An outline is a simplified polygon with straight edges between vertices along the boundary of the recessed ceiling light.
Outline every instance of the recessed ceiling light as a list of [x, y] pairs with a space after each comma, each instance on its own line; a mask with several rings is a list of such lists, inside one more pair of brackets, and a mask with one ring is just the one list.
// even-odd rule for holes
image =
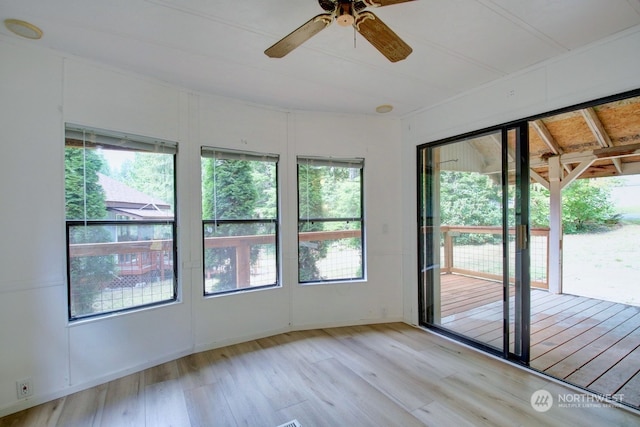
[[384, 104], [377, 107], [376, 108], [376, 112], [382, 114], [391, 112], [393, 110], [393, 106], [388, 104]]
[[36, 26], [32, 24], [25, 21], [14, 19], [6, 19], [4, 22], [6, 28], [13, 33], [19, 36], [30, 39], [36, 40], [41, 38], [43, 34], [42, 30]]

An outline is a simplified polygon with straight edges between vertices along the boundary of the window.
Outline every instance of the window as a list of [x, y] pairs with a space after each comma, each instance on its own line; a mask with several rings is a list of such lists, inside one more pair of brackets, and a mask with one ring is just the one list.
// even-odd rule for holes
[[175, 159], [177, 144], [170, 142], [67, 124], [65, 135], [65, 195], [68, 283], [68, 319], [73, 320], [174, 301], [177, 297], [177, 273], [175, 234]]
[[298, 274], [300, 283], [312, 283], [330, 281], [357, 280], [364, 278], [363, 235], [363, 159], [342, 160], [338, 159], [298, 158]]
[[275, 286], [279, 285], [278, 216], [277, 172], [278, 156], [265, 154], [242, 152], [203, 147], [201, 151], [204, 272], [204, 295], [214, 295]]

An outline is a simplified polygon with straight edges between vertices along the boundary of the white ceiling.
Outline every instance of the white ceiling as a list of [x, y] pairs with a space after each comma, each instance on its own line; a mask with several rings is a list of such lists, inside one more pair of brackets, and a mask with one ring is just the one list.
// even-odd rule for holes
[[[391, 115], [400, 116], [433, 105], [467, 90], [640, 24], [640, 0], [421, 0], [375, 9], [374, 13], [414, 49], [406, 60], [392, 64], [359, 35], [354, 39], [353, 29], [331, 25], [283, 59], [272, 59], [263, 54], [265, 49], [314, 16], [323, 11], [315, 0], [0, 0], [0, 21], [9, 18], [23, 19], [40, 27], [44, 33], [42, 40], [29, 42], [151, 76], [191, 89], [288, 109], [372, 114], [379, 104], [392, 104], [395, 108]], [[17, 37], [1, 26], [0, 37]]]

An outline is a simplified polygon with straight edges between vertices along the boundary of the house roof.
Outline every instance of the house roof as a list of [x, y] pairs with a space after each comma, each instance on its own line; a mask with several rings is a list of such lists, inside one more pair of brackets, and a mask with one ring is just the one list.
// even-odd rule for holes
[[173, 217], [173, 211], [168, 203], [132, 188], [123, 183], [116, 180], [101, 173], [98, 173], [99, 183], [105, 191], [105, 201], [108, 210], [119, 212], [129, 216], [134, 216], [143, 219], [152, 219]]

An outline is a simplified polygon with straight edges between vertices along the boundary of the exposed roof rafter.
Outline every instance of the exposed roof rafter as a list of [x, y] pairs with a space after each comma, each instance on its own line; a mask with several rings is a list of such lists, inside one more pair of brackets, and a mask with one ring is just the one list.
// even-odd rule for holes
[[[553, 154], [560, 155], [564, 153], [564, 152], [555, 139], [551, 134], [545, 125], [541, 120], [536, 120], [531, 122], [532, 126], [545, 144], [546, 144], [553, 153]], [[570, 173], [573, 167], [569, 164], [563, 164], [564, 169], [569, 173]]]
[[[596, 112], [593, 108], [586, 108], [581, 110], [582, 115], [590, 129], [596, 138], [599, 145], [604, 148], [613, 147], [612, 141], [601, 122]], [[623, 174], [622, 163], [619, 158], [613, 158], [612, 161], [618, 173]]]

